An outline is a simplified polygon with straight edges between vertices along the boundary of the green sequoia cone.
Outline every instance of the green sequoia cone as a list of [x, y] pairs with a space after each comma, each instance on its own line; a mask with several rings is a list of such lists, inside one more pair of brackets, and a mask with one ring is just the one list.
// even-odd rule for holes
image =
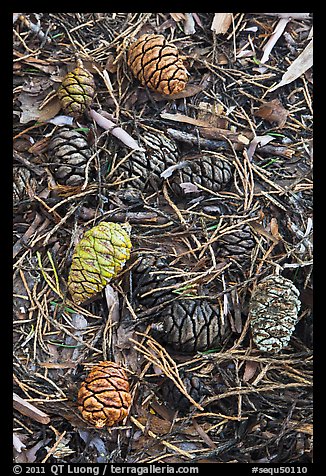
[[82, 67], [77, 67], [67, 74], [64, 78], [57, 92], [62, 108], [66, 114], [76, 117], [81, 116], [85, 110], [89, 107], [93, 99], [95, 92], [95, 83], [92, 74]]
[[80, 304], [99, 292], [116, 276], [123, 267], [130, 256], [131, 244], [129, 233], [130, 229], [129, 225], [121, 225], [117, 223], [107, 222], [102, 222], [86, 232], [76, 247], [73, 255], [71, 267], [68, 279], [68, 289], [72, 298], [75, 303]]

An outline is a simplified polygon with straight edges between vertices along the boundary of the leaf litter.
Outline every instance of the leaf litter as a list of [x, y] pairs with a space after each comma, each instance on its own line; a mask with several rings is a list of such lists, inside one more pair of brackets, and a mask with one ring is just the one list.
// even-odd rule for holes
[[[312, 229], [312, 18], [310, 14], [214, 13], [169, 14], [161, 13], [39, 13], [14, 16], [14, 138], [29, 145], [13, 151], [18, 183], [14, 205], [14, 390], [19, 398], [35, 407], [26, 412], [26, 404], [14, 410], [15, 462], [40, 462], [185, 463], [308, 463], [312, 461]], [[157, 318], [165, 303], [147, 308], [138, 304], [134, 267], [142, 252], [159, 255], [173, 264], [168, 278], [183, 279], [172, 299], [203, 297], [219, 305], [224, 320], [231, 323], [232, 335], [222, 347], [189, 355], [168, 349], [157, 336]], [[117, 280], [91, 303], [80, 307], [71, 302], [66, 291], [66, 281], [73, 250], [82, 231], [102, 220], [132, 223], [133, 257]], [[260, 354], [252, 344], [247, 306], [255, 283], [277, 269], [294, 281], [302, 296], [302, 313], [288, 348], [278, 356]], [[76, 393], [89, 365], [108, 358], [122, 363], [131, 379], [132, 409], [126, 424], [108, 431], [87, 428], [76, 407]], [[168, 99], [147, 90], [132, 79], [124, 59], [130, 41], [144, 32], [162, 33], [180, 48], [190, 77], [186, 90]], [[83, 189], [56, 189], [46, 142], [58, 126], [68, 124], [83, 131], [93, 149], [94, 176], [89, 178]], [[145, 131], [162, 131], [177, 142], [179, 161], [162, 172], [163, 185], [146, 193], [129, 186], [115, 172], [137, 152]], [[190, 192], [176, 198], [169, 185], [191, 154], [199, 157], [210, 152], [231, 162], [235, 171], [229, 186], [217, 193], [203, 188], [195, 199]], [[76, 122], [61, 114], [54, 94], [64, 73], [73, 68], [76, 52], [92, 69], [98, 90], [92, 109], [93, 119], [86, 115]], [[255, 239], [248, 267], [236, 265], [235, 255], [220, 257], [218, 253], [226, 235], [247, 223]], [[185, 414], [162, 397], [161, 389], [169, 380], [189, 406]], [[184, 384], [184, 374], [201, 380], [209, 393], [196, 402]], [[37, 411], [51, 420], [45, 424], [34, 419]], [[186, 191], [194, 192], [195, 181], [181, 184]]]

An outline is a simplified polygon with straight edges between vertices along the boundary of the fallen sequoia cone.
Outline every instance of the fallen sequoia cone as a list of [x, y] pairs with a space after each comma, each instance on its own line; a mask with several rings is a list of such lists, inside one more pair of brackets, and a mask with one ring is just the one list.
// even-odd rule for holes
[[85, 180], [85, 173], [87, 165], [92, 153], [85, 136], [81, 133], [68, 127], [60, 127], [54, 134], [49, 142], [48, 151], [52, 164], [50, 168], [59, 184], [71, 186], [81, 185]]
[[229, 331], [228, 322], [223, 323], [218, 307], [205, 300], [195, 299], [183, 300], [175, 301], [165, 307], [162, 313], [163, 331], [161, 338], [174, 349], [184, 353], [189, 353], [211, 349], [220, 346]]
[[93, 367], [79, 389], [78, 396], [78, 407], [84, 419], [93, 425], [97, 428], [110, 427], [124, 420], [128, 415], [131, 403], [131, 396], [129, 392], [129, 383], [125, 371], [115, 363], [110, 361], [102, 361]]
[[142, 85], [165, 95], [169, 95], [177, 93], [184, 89], [188, 80], [188, 73], [179, 54], [177, 47], [167, 41], [163, 35], [151, 34], [144, 34], [133, 43], [131, 45], [128, 54], [128, 64], [134, 76], [139, 80]]
[[95, 83], [92, 75], [89, 71], [82, 67], [79, 61], [79, 65], [65, 76], [57, 92], [57, 95], [60, 101], [63, 110], [67, 114], [77, 118], [81, 116], [91, 104], [95, 93]]
[[124, 266], [130, 255], [131, 246], [130, 235], [131, 227], [127, 224], [121, 225], [117, 223], [107, 222], [102, 222], [85, 232], [82, 238], [76, 246], [73, 256], [70, 271], [68, 278], [68, 288], [73, 301], [80, 304], [86, 301], [102, 290], [118, 273]]
[[263, 279], [256, 287], [252, 295], [250, 302], [249, 312], [253, 341], [261, 352], [278, 352], [288, 345], [298, 319], [298, 314], [301, 304], [299, 298], [299, 291], [291, 281], [280, 275], [272, 275]]

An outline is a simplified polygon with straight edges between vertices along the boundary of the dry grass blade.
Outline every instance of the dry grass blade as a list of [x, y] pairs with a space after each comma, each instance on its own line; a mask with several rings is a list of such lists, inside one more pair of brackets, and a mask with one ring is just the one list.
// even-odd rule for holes
[[276, 85], [269, 89], [269, 92], [275, 91], [277, 89], [294, 81], [304, 74], [308, 69], [312, 67], [313, 63], [313, 39], [311, 39], [307, 46], [297, 58], [293, 62], [288, 68], [282, 77], [280, 82]]
[[139, 428], [144, 432], [142, 433], [146, 433], [151, 437], [159, 440], [161, 444], [162, 444], [169, 449], [189, 459], [193, 459], [193, 455], [186, 451], [181, 449], [165, 440], [160, 437], [150, 430], [146, 430], [146, 427], [139, 422], [135, 417], [131, 416], [130, 417], [131, 421]]
[[182, 394], [186, 396], [190, 402], [200, 410], [203, 410], [203, 407], [192, 398], [188, 393], [181, 378], [180, 377], [177, 365], [168, 353], [165, 348], [160, 345], [155, 339], [148, 335], [139, 332], [135, 333], [146, 338], [145, 344], [142, 344], [132, 339], [130, 339], [134, 344], [136, 349], [143, 354], [146, 359], [154, 365], [158, 367], [167, 377], [171, 379]]
[[283, 33], [287, 24], [288, 23], [290, 19], [288, 18], [281, 18], [278, 23], [273, 33], [266, 44], [263, 49], [264, 52], [262, 57], [260, 61], [261, 65], [267, 62], [269, 58], [269, 56], [274, 46]]

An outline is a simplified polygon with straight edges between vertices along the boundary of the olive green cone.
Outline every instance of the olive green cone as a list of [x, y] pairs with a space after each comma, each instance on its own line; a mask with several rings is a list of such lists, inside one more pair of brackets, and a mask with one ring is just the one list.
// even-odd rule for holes
[[67, 74], [64, 78], [57, 92], [62, 108], [66, 114], [76, 117], [81, 116], [85, 110], [89, 107], [95, 94], [95, 83], [92, 74], [82, 67], [77, 67]]
[[130, 228], [129, 225], [121, 225], [117, 223], [107, 222], [103, 222], [84, 233], [76, 247], [73, 255], [71, 267], [68, 279], [68, 289], [72, 298], [75, 303], [80, 304], [99, 292], [116, 276], [123, 267], [130, 256], [131, 244], [129, 233]]

